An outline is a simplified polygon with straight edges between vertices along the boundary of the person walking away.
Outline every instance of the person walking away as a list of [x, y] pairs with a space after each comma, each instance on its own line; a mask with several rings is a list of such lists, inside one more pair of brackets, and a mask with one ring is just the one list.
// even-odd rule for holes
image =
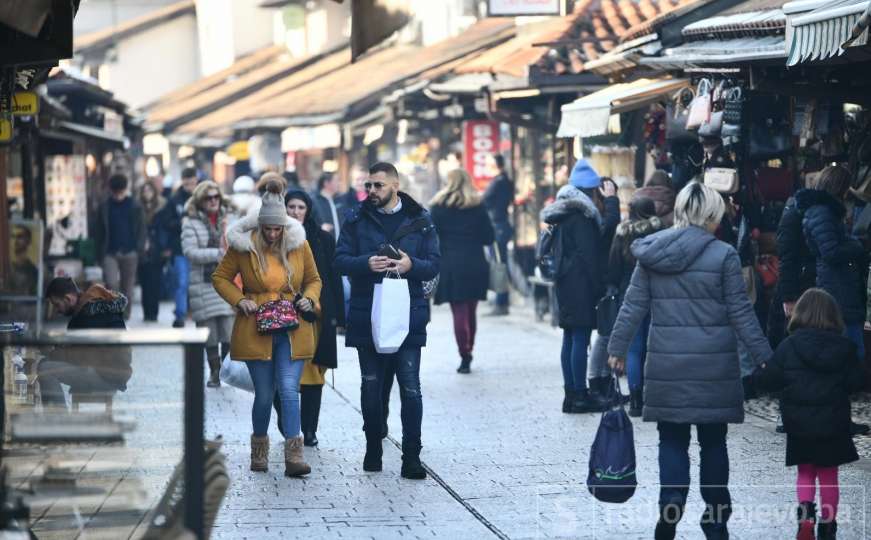
[[[618, 225], [610, 253], [607, 276], [608, 287], [617, 291], [619, 298], [625, 297], [636, 263], [631, 247], [633, 242], [665, 228], [663, 220], [656, 215], [657, 211], [655, 201], [646, 197], [632, 197], [629, 206], [629, 219]], [[641, 417], [643, 402], [643, 375], [650, 321], [649, 315], [636, 333], [628, 352], [627, 371], [630, 393], [630, 402], [629, 415], [633, 417]]]
[[[337, 368], [337, 337], [336, 328], [345, 324], [344, 302], [341, 277], [334, 268], [335, 240], [332, 234], [320, 228], [314, 218], [312, 209], [313, 203], [309, 195], [301, 190], [292, 190], [285, 195], [285, 205], [289, 216], [303, 224], [313, 254], [316, 267], [322, 281], [322, 286], [319, 302], [321, 310], [315, 326], [317, 347], [313, 359], [305, 362], [301, 380], [300, 393], [301, 425], [305, 446], [318, 446], [317, 432], [326, 370]], [[276, 395], [274, 403], [281, 427], [281, 414], [280, 401]]]
[[225, 236], [228, 223], [233, 215], [235, 208], [229, 198], [222, 194], [219, 186], [214, 182], [206, 180], [198, 184], [185, 206], [185, 216], [182, 223], [182, 251], [190, 267], [188, 297], [193, 319], [197, 327], [209, 328], [209, 336], [206, 345], [206, 353], [210, 374], [207, 384], [210, 388], [220, 387], [220, 370], [222, 356], [228, 353], [234, 320], [234, 310], [218, 294], [211, 282], [211, 277], [226, 252]]
[[[496, 235], [496, 242], [500, 258], [504, 263], [508, 263], [508, 245], [513, 236], [513, 228], [510, 221], [509, 208], [513, 205], [514, 197], [514, 184], [506, 170], [505, 158], [500, 154], [494, 154], [493, 159], [499, 172], [491, 181], [486, 190], [483, 197], [484, 203], [490, 215]], [[509, 292], [497, 294], [494, 309], [490, 314], [496, 316], [508, 315], [510, 302]]]
[[667, 172], [657, 169], [651, 175], [644, 183], [643, 187], [636, 190], [630, 199], [630, 203], [634, 200], [642, 198], [649, 198], [654, 201], [656, 209], [655, 215], [661, 219], [665, 229], [673, 224], [673, 216], [676, 193], [673, 188], [670, 177]]
[[837, 528], [836, 520], [839, 498], [838, 467], [859, 460], [851, 434], [851, 409], [849, 394], [861, 389], [866, 374], [857, 358], [855, 344], [844, 335], [845, 327], [836, 299], [822, 289], [812, 288], [806, 291], [795, 304], [788, 328], [790, 335], [779, 346], [770, 362], [762, 365], [755, 373], [756, 384], [763, 389], [781, 393], [780, 408], [787, 437], [786, 448], [786, 466], [797, 466], [798, 526], [797, 540], [813, 540], [816, 520], [816, 483], [820, 486], [820, 512], [816, 538], [820, 540], [835, 539]]
[[744, 422], [743, 392], [738, 355], [739, 340], [758, 365], [770, 359], [771, 351], [750, 303], [741, 272], [739, 257], [734, 248], [713, 237], [726, 208], [720, 193], [698, 182], [691, 182], [677, 195], [673, 227], [639, 239], [632, 244], [631, 251], [637, 262], [609, 341], [610, 364], [618, 373], [623, 371], [627, 353], [634, 337], [648, 316], [651, 320], [645, 369], [643, 421], [656, 422], [659, 434], [660, 516], [655, 531], [655, 540], [669, 540], [675, 537], [677, 524], [682, 517], [689, 490], [690, 464], [688, 453], [691, 426], [695, 424], [700, 448], [700, 491], [707, 506], [700, 524], [707, 540], [728, 539], [727, 522], [731, 513], [731, 499], [728, 487], [729, 461], [726, 441], [728, 424]]
[[146, 181], [140, 188], [138, 198], [144, 214], [146, 230], [146, 239], [142, 258], [139, 262], [138, 274], [141, 287], [144, 320], [150, 322], [156, 322], [158, 318], [161, 295], [161, 280], [163, 273], [163, 262], [162, 251], [166, 243], [164, 231], [161, 222], [162, 212], [166, 203], [152, 181]]
[[[99, 207], [95, 233], [98, 256], [103, 262], [104, 279], [108, 287], [113, 290], [119, 290], [129, 299], [133, 298], [139, 257], [144, 251], [147, 233], [144, 213], [142, 208], [128, 193], [129, 182], [125, 175], [118, 173], [109, 178], [110, 197]], [[128, 302], [125, 309], [125, 319], [129, 319], [132, 302]]]
[[[306, 313], [319, 313], [318, 301], [322, 285], [302, 224], [288, 217], [284, 203], [284, 183], [275, 181], [267, 186], [258, 215], [245, 217], [230, 226], [227, 233], [228, 249], [212, 277], [214, 287], [222, 298], [237, 309], [231, 342], [231, 360], [245, 362], [254, 384], [254, 402], [252, 406], [251, 471], [267, 472], [269, 449], [268, 429], [274, 395], [278, 391], [281, 402], [284, 438], [285, 475], [291, 477], [303, 476], [312, 472], [310, 466], [304, 462], [303, 441], [300, 430], [299, 386], [305, 360], [314, 358], [316, 342], [315, 330]], [[297, 329], [273, 334], [262, 334], [257, 331], [255, 314], [262, 304], [280, 299], [292, 301], [301, 315]], [[233, 282], [236, 275], [241, 275], [242, 290]]]
[[260, 197], [255, 191], [255, 182], [251, 176], [243, 175], [236, 178], [233, 184], [233, 192], [230, 198], [237, 209], [237, 218], [245, 217], [256, 206], [259, 210]]
[[321, 225], [322, 229], [334, 235], [334, 239], [338, 239], [340, 232], [340, 218], [337, 206], [334, 200], [338, 191], [338, 179], [333, 174], [324, 172], [319, 178], [317, 182], [317, 191], [312, 194], [314, 205], [315, 218]]
[[175, 293], [175, 319], [173, 323], [174, 328], [184, 327], [188, 312], [188, 280], [190, 271], [188, 261], [184, 256], [181, 244], [181, 228], [187, 202], [199, 182], [196, 168], [189, 167], [182, 170], [181, 185], [168, 201], [167, 218], [164, 223], [169, 246], [164, 252], [165, 257], [171, 257], [176, 280]]
[[[114, 394], [119, 391], [125, 391], [132, 374], [131, 350], [127, 347], [98, 348], [84, 347], [61, 347], [50, 353], [48, 357], [39, 363], [37, 371], [43, 407], [66, 410], [65, 396], [61, 385], [66, 385], [80, 393]], [[128, 300], [123, 294], [109, 290], [97, 283], [84, 291], [80, 290], [72, 278], [58, 277], [52, 280], [46, 289], [46, 297], [57, 312], [70, 318], [67, 325], [67, 330], [100, 329], [126, 330], [124, 315]]]
[[[368, 195], [367, 201], [348, 215], [337, 246], [335, 267], [340, 274], [349, 276], [352, 288], [345, 346], [357, 348], [362, 378], [361, 401], [367, 445], [363, 465], [364, 471], [373, 472], [382, 471], [382, 438], [384, 434], [384, 390], [388, 373], [395, 373], [400, 387], [402, 427], [402, 477], [412, 479], [424, 479], [427, 474], [420, 461], [421, 441], [422, 401], [420, 386], [420, 368], [421, 348], [426, 345], [426, 328], [430, 318], [429, 301], [424, 297], [423, 282], [434, 279], [439, 273], [440, 265], [439, 241], [429, 213], [408, 195], [399, 190], [399, 174], [392, 164], [380, 162], [373, 165], [364, 186]], [[375, 285], [383, 280], [387, 272], [396, 273], [408, 281], [410, 299], [409, 330], [407, 338], [396, 354], [381, 354], [376, 351], [372, 335], [371, 315]], [[398, 261], [382, 254], [388, 244], [400, 254]]]
[[604, 410], [605, 404], [591, 395], [587, 387], [587, 357], [591, 334], [596, 325], [596, 304], [605, 292], [604, 277], [608, 257], [606, 233], [619, 223], [619, 203], [613, 183], [606, 183], [603, 188], [601, 179], [585, 159], [575, 163], [568, 185], [559, 190], [556, 201], [542, 210], [541, 220], [554, 228], [555, 292], [557, 297], [559, 326], [563, 329], [561, 361], [565, 392], [562, 410], [568, 413], [582, 413]]
[[469, 374], [476, 334], [477, 318], [476, 314], [478, 302], [486, 299], [488, 289], [489, 269], [484, 250], [494, 242], [495, 233], [488, 214], [467, 173], [461, 169], [454, 169], [448, 173], [446, 186], [435, 195], [430, 204], [430, 210], [439, 238], [442, 259], [439, 281], [434, 300], [436, 305], [449, 303], [452, 311], [455, 335], [461, 360], [457, 373]]

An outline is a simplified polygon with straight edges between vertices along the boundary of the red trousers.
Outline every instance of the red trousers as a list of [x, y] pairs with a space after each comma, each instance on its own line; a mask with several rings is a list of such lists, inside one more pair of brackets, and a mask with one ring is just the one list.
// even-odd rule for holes
[[455, 338], [461, 355], [471, 354], [473, 350], [477, 327], [476, 313], [478, 301], [475, 300], [450, 304], [453, 316]]

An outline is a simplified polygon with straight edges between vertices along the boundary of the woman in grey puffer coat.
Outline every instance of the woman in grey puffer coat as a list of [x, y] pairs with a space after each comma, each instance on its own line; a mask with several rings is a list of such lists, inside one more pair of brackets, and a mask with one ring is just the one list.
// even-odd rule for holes
[[713, 237], [726, 207], [721, 195], [708, 187], [693, 181], [680, 192], [676, 201], [674, 227], [635, 241], [631, 248], [637, 264], [609, 342], [610, 364], [621, 371], [633, 336], [649, 312], [651, 319], [645, 375], [643, 420], [658, 423], [660, 478], [660, 518], [654, 535], [657, 540], [674, 538], [677, 522], [681, 519], [689, 488], [689, 464], [688, 451], [691, 424], [695, 424], [701, 451], [700, 473], [702, 497], [708, 506], [701, 524], [707, 539], [728, 539], [726, 523], [731, 512], [731, 500], [727, 485], [729, 465], [726, 443], [727, 424], [744, 422], [743, 393], [738, 356], [738, 339], [757, 364], [767, 361], [772, 353], [748, 298], [736, 249]]
[[188, 293], [192, 316], [197, 326], [209, 328], [210, 332], [206, 346], [210, 375], [207, 387], [220, 387], [221, 354], [228, 352], [235, 316], [233, 308], [219, 296], [212, 284], [211, 276], [220, 262], [226, 250], [225, 234], [226, 228], [235, 208], [231, 201], [222, 193], [218, 185], [211, 181], [204, 181], [197, 186], [185, 206], [185, 216], [182, 222], [181, 243], [184, 256], [188, 259], [190, 268]]

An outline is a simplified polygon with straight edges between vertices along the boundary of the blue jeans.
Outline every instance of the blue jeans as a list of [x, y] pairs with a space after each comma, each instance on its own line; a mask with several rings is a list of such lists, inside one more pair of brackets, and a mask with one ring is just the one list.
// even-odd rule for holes
[[647, 350], [647, 343], [650, 325], [650, 318], [649, 314], [637, 331], [630, 345], [627, 356], [627, 375], [630, 391], [639, 390], [643, 389], [643, 373]]
[[[731, 497], [728, 489], [729, 475], [729, 461], [726, 443], [727, 424], [696, 424], [698, 442], [700, 446], [700, 470], [699, 481], [701, 494], [707, 508], [702, 527], [706, 529], [712, 526], [724, 526], [731, 512]], [[667, 521], [675, 523], [681, 519], [689, 491], [690, 481], [690, 461], [688, 452], [690, 441], [691, 424], [681, 424], [658, 422], [659, 440], [660, 494], [659, 504]]]
[[246, 363], [254, 385], [254, 400], [252, 412], [253, 435], [258, 436], [267, 436], [274, 396], [277, 388], [282, 409], [281, 420], [286, 439], [298, 436], [300, 432], [300, 404], [299, 389], [304, 363], [304, 361], [292, 361], [290, 340], [287, 334], [273, 335], [272, 360], [263, 360], [247, 361]]
[[845, 334], [856, 346], [860, 363], [864, 364], [865, 353], [864, 338], [864, 323], [861, 322], [857, 323], [851, 323], [846, 325]]
[[174, 297], [175, 301], [175, 318], [182, 320], [186, 319], [188, 311], [188, 297], [189, 275], [190, 267], [188, 259], [180, 254], [173, 257], [173, 264], [176, 277], [176, 285]]
[[565, 388], [571, 391], [579, 392], [587, 390], [587, 380], [586, 382], [588, 351], [592, 328], [568, 328], [564, 330], [561, 357], [561, 362]]
[[420, 367], [421, 351], [419, 347], [405, 348], [394, 354], [381, 354], [370, 348], [359, 348], [358, 353], [361, 375], [361, 405], [364, 421], [364, 430], [368, 437], [380, 439], [384, 436], [385, 408], [385, 399], [384, 390], [391, 384], [394, 372], [399, 385], [401, 402], [401, 416], [403, 435], [403, 452], [415, 451], [419, 452], [421, 443], [422, 401], [420, 378]]

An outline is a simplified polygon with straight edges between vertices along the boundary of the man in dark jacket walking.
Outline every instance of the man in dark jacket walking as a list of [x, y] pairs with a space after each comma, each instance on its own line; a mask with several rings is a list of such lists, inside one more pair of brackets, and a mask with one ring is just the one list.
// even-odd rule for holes
[[[65, 399], [61, 384], [65, 384], [78, 393], [102, 393], [109, 394], [125, 390], [132, 373], [130, 348], [113, 348], [111, 352], [104, 349], [96, 350], [84, 347], [71, 347], [56, 349], [47, 359], [39, 363], [38, 376], [43, 405], [66, 408]], [[67, 277], [59, 277], [52, 280], [47, 287], [46, 296], [57, 312], [70, 317], [67, 330], [95, 329], [111, 329], [126, 330], [123, 313], [129, 302], [124, 295], [107, 289], [101, 285], [94, 285], [85, 291], [80, 291], [74, 281]]]
[[[110, 196], [99, 208], [95, 232], [98, 260], [103, 261], [104, 279], [110, 289], [122, 291], [125, 296], [132, 298], [136, 281], [139, 256], [144, 253], [147, 230], [143, 208], [128, 194], [128, 178], [122, 174], [114, 174], [109, 179]], [[129, 318], [131, 306], [128, 302], [125, 312], [125, 318]]]
[[[509, 211], [514, 199], [514, 185], [506, 171], [504, 157], [496, 153], [493, 157], [499, 172], [492, 180], [484, 194], [484, 203], [490, 215], [496, 235], [496, 241], [501, 261], [508, 262], [508, 245], [513, 235], [513, 228], [510, 222]], [[497, 294], [495, 307], [491, 315], [507, 315], [509, 311], [509, 294], [507, 292]]]
[[[438, 276], [440, 259], [438, 237], [428, 212], [409, 196], [399, 191], [399, 176], [395, 167], [387, 163], [377, 163], [371, 167], [365, 186], [368, 196], [364, 204], [348, 213], [336, 251], [335, 270], [351, 279], [351, 297], [345, 345], [357, 348], [362, 378], [361, 402], [367, 446], [363, 467], [365, 471], [376, 472], [382, 470], [382, 445], [384, 414], [382, 392], [390, 373], [395, 372], [400, 388], [403, 432], [402, 451], [402, 477], [421, 480], [427, 476], [420, 461], [422, 408], [419, 371], [422, 346], [426, 346], [426, 327], [430, 319], [429, 304], [424, 295], [423, 283]], [[380, 354], [375, 349], [372, 334], [371, 315], [375, 285], [383, 280], [387, 272], [397, 273], [408, 281], [410, 300], [409, 333], [400, 350], [394, 354]], [[399, 259], [387, 256], [391, 246], [397, 251]]]
[[197, 169], [190, 167], [182, 170], [181, 187], [172, 195], [165, 208], [165, 214], [162, 218], [169, 246], [164, 254], [167, 258], [171, 257], [176, 278], [174, 299], [175, 303], [175, 320], [172, 327], [180, 328], [184, 326], [188, 311], [188, 297], [189, 275], [190, 269], [188, 259], [184, 256], [181, 243], [182, 220], [185, 215], [185, 206], [198, 183]]
[[340, 221], [338, 209], [335, 199], [338, 188], [338, 180], [332, 173], [323, 173], [319, 178], [317, 184], [317, 190], [311, 194], [314, 206], [314, 214], [317, 222], [323, 230], [332, 234], [336, 240], [340, 234]]

